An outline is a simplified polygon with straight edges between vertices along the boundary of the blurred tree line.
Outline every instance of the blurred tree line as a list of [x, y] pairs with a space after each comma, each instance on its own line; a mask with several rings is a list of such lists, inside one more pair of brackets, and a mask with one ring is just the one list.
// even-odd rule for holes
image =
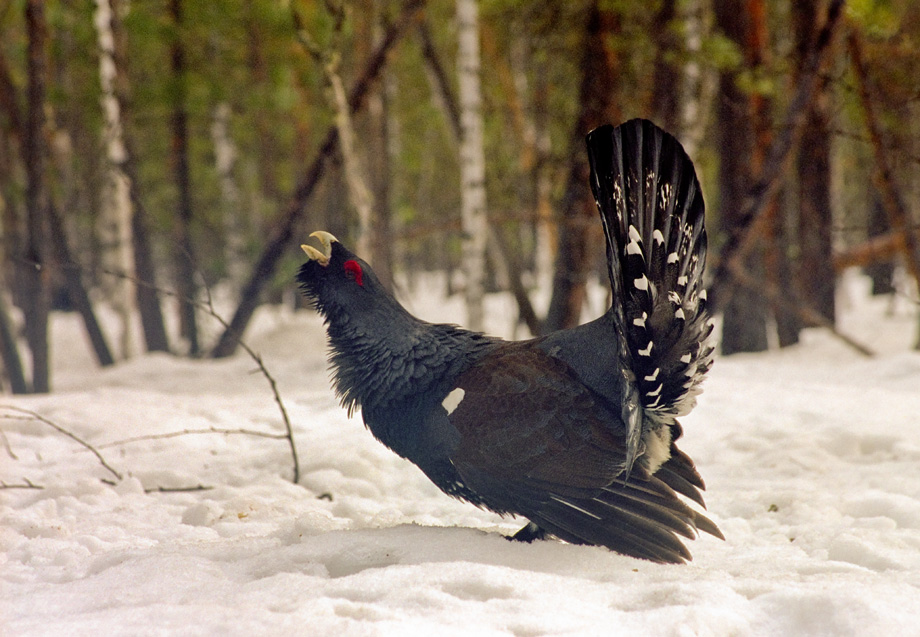
[[[509, 289], [517, 300], [521, 322], [535, 335], [578, 323], [589, 276], [603, 276], [603, 241], [588, 183], [583, 135], [599, 124], [646, 116], [676, 135], [697, 164], [709, 208], [711, 294], [723, 317], [722, 352], [755, 351], [796, 342], [803, 326], [835, 327], [834, 288], [843, 267], [865, 267], [878, 294], [893, 292], [895, 265], [920, 280], [917, 220], [920, 201], [920, 5], [909, 0], [578, 0], [454, 0], [234, 0], [214, 3], [189, 0], [5, 0], [0, 3], [0, 280], [0, 340], [4, 363], [3, 386], [15, 392], [49, 390], [48, 316], [53, 309], [80, 311], [96, 356], [103, 366], [147, 350], [222, 357], [232, 353], [259, 303], [279, 301], [293, 289], [292, 275], [303, 258], [296, 247], [315, 229], [326, 229], [362, 251], [388, 286], [422, 271], [443, 271], [466, 295], [470, 325], [480, 325], [482, 290]], [[202, 329], [205, 315], [215, 315], [212, 297], [229, 314], [216, 334]], [[97, 320], [102, 310], [117, 320]]]

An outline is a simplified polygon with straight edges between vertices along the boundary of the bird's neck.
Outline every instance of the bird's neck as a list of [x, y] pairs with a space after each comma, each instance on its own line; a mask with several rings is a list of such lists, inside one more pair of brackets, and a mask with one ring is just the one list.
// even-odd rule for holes
[[365, 411], [392, 408], [432, 391], [440, 384], [460, 373], [493, 341], [482, 335], [453, 326], [428, 323], [415, 318], [398, 305], [375, 310], [361, 317], [344, 317], [340, 320], [329, 320], [328, 332], [335, 390], [350, 414], [359, 406]]

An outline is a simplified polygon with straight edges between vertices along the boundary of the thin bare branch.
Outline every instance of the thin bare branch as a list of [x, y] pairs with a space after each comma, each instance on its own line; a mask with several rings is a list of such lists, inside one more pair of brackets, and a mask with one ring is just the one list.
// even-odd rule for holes
[[[293, 429], [285, 406], [277, 387], [276, 380], [266, 367], [262, 358], [246, 343], [240, 338], [239, 344], [255, 363], [269, 384], [275, 401], [281, 414], [286, 433], [284, 437], [288, 440], [293, 464], [293, 482], [298, 484], [300, 476], [300, 468], [298, 455], [294, 438]], [[210, 288], [205, 285], [206, 295], [206, 302], [204, 306], [208, 314], [220, 323], [225, 330], [230, 328], [229, 323], [218, 314], [213, 306]]]
[[14, 453], [7, 437], [5, 433], [0, 428], [0, 439], [7, 454], [12, 460], [19, 460], [18, 456]]
[[[286, 433], [277, 437], [287, 439], [291, 450], [293, 465], [294, 483], [298, 482], [300, 477], [299, 460], [293, 435], [293, 429], [285, 406], [278, 390], [276, 381], [266, 367], [261, 357], [244, 342], [240, 339], [239, 344], [256, 364], [259, 370], [269, 383], [275, 401], [279, 408], [285, 427]], [[168, 297], [180, 297], [176, 291], [153, 286], [129, 274], [113, 270], [109, 268], [98, 268], [97, 272], [112, 276], [120, 277], [128, 279], [138, 286], [153, 287], [158, 293]], [[227, 330], [230, 324], [218, 314], [213, 305], [210, 288], [205, 284], [206, 301], [202, 302], [194, 299], [190, 301], [217, 321]], [[261, 435], [272, 438], [271, 434], [254, 433], [250, 435]], [[75, 264], [69, 264], [64, 267], [80, 267]], [[59, 263], [57, 267], [62, 267]]]
[[[70, 438], [94, 454], [102, 466], [115, 476], [120, 482], [122, 475], [109, 464], [95, 446], [88, 443], [70, 431], [47, 418], [33, 411], [15, 406], [11, 405], [0, 405], [0, 409], [4, 409], [27, 416], [32, 420], [38, 421], [54, 429], [60, 433]], [[8, 415], [0, 415], [0, 418], [6, 418]]]
[[145, 488], [144, 493], [179, 493], [214, 490], [214, 486], [201, 485], [185, 487], [164, 487], [160, 486], [151, 488]]
[[0, 480], [0, 489], [32, 489], [39, 490], [44, 489], [44, 486], [36, 484], [32, 482], [27, 478], [23, 478], [23, 483], [19, 484], [10, 484]]
[[126, 445], [142, 441], [159, 440], [191, 435], [210, 434], [237, 435], [243, 435], [270, 438], [271, 439], [286, 439], [288, 436], [282, 433], [274, 433], [242, 428], [223, 428], [209, 427], [211, 428], [191, 429], [186, 429], [158, 434], [142, 435], [113, 441], [97, 446], [102, 449]]

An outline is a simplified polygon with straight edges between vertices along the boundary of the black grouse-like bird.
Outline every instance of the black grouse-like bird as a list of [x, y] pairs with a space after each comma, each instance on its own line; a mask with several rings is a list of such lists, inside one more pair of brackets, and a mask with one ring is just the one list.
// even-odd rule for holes
[[675, 446], [682, 428], [675, 418], [690, 411], [713, 352], [705, 342], [712, 328], [706, 316], [702, 278], [707, 248], [703, 200], [692, 163], [677, 140], [646, 120], [632, 120], [618, 127], [601, 126], [587, 136], [591, 181], [605, 233], [612, 305], [602, 317], [583, 325], [522, 342], [509, 342], [445, 324], [431, 324], [413, 317], [384, 289], [368, 264], [326, 232], [314, 233], [322, 248], [303, 246], [309, 257], [297, 277], [305, 295], [326, 320], [335, 391], [350, 414], [360, 406], [366, 426], [384, 445], [416, 464], [443, 492], [499, 513], [520, 515], [531, 521], [513, 537], [528, 541], [550, 534], [568, 542], [604, 546], [621, 553], [660, 562], [682, 562], [692, 557], [678, 536], [694, 539], [698, 529], [722, 538], [717, 526], [677, 494], [703, 505], [704, 484], [691, 459]]

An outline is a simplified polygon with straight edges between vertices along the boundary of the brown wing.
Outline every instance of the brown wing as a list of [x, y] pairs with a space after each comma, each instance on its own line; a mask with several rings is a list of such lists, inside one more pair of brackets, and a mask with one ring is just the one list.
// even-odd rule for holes
[[[565, 363], [525, 343], [501, 348], [460, 377], [457, 386], [464, 394], [449, 418], [461, 438], [450, 459], [466, 485], [481, 495], [484, 502], [494, 510], [518, 513], [567, 542], [605, 545], [616, 551], [657, 561], [678, 562], [691, 557], [675, 533], [694, 539], [696, 527], [719, 536], [718, 529], [709, 520], [683, 503], [669, 485], [635, 466], [628, 479], [623, 479], [626, 462], [625, 427], [617, 414], [619, 410], [584, 386]], [[688, 482], [692, 493], [699, 492]]]

